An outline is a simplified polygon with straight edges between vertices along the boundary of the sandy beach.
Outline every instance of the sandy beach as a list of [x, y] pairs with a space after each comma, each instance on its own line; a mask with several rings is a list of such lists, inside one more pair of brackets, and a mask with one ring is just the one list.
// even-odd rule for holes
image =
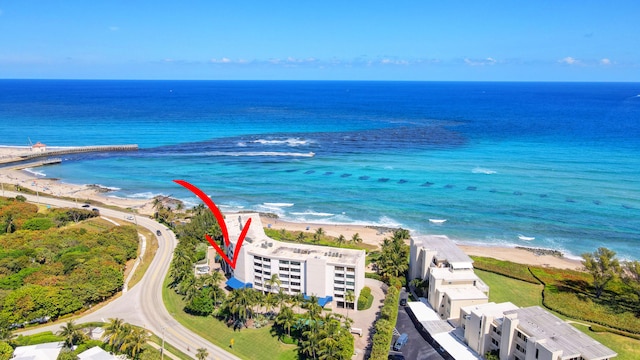
[[[5, 190], [14, 190], [16, 185], [53, 196], [75, 198], [79, 204], [83, 203], [87, 200], [95, 201], [114, 206], [132, 209], [143, 215], [149, 215], [153, 214], [152, 199], [132, 199], [112, 197], [106, 192], [92, 186], [63, 183], [56, 179], [40, 178], [24, 170], [14, 170], [0, 169], [0, 182], [9, 185]], [[264, 225], [273, 229], [285, 229], [289, 231], [302, 231], [313, 233], [320, 227], [324, 230], [326, 235], [337, 237], [343, 235], [349, 240], [356, 232], [363, 239], [363, 243], [374, 245], [380, 245], [384, 238], [391, 236], [391, 232], [387, 229], [347, 224], [324, 224], [291, 222], [273, 218], [263, 217], [262, 221]], [[469, 255], [482, 256], [511, 261], [518, 263], [566, 269], [582, 269], [581, 261], [547, 255], [537, 255], [532, 252], [521, 249], [491, 246], [475, 246], [459, 244], [460, 248]], [[0, 156], [13, 155], [24, 149], [13, 149], [6, 147], [0, 147]]]

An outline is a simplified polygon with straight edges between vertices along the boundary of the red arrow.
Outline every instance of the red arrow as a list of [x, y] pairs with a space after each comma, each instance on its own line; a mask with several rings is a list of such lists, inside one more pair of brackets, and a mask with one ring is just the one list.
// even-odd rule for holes
[[[225, 244], [228, 248], [230, 245], [230, 240], [223, 214], [221, 212], [212, 200], [203, 192], [198, 188], [191, 184], [183, 180], [172, 180], [175, 182], [191, 191], [206, 204], [218, 222], [224, 239]], [[205, 236], [209, 243], [214, 247], [216, 251], [231, 268], [235, 270], [236, 262], [242, 245], [251, 224], [251, 218], [249, 218], [243, 228], [233, 251], [233, 260], [230, 260], [229, 258], [220, 246], [206, 233]]]

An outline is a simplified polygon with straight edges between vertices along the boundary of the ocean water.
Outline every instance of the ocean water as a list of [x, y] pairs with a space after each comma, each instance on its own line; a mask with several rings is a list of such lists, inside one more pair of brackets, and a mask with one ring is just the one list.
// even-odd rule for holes
[[[199, 200], [171, 180], [181, 178], [199, 187], [226, 211], [249, 209], [275, 213], [287, 220], [326, 223], [373, 224], [404, 227], [420, 234], [444, 234], [465, 243], [533, 246], [558, 249], [573, 257], [606, 245], [624, 258], [640, 259], [640, 149], [640, 83], [476, 83], [454, 82], [317, 82], [182, 81], [70, 81], [0, 80], [0, 144], [27, 145], [38, 140], [50, 146], [125, 144], [139, 144], [138, 152], [65, 155], [62, 164], [34, 169], [45, 176], [72, 183], [100, 184], [118, 189], [111, 196], [148, 198], [158, 194], [171, 195], [195, 206]], [[448, 220], [439, 225], [428, 219]]]

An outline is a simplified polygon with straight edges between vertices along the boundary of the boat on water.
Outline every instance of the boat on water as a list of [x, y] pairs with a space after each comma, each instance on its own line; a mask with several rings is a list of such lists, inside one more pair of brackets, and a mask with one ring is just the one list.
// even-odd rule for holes
[[528, 237], [521, 234], [519, 234], [518, 237], [520, 240], [526, 241], [530, 241], [535, 240], [535, 237]]
[[446, 219], [429, 219], [429, 222], [436, 224], [441, 224], [447, 221]]

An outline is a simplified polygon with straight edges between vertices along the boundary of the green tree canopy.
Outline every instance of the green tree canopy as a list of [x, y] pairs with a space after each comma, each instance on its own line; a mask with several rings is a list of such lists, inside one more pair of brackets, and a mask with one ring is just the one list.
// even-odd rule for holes
[[596, 292], [596, 298], [600, 297], [606, 285], [610, 281], [620, 273], [620, 265], [618, 259], [615, 258], [616, 253], [613, 251], [603, 247], [599, 247], [595, 252], [582, 254], [583, 261], [582, 262], [586, 269], [593, 277], [593, 286]]

